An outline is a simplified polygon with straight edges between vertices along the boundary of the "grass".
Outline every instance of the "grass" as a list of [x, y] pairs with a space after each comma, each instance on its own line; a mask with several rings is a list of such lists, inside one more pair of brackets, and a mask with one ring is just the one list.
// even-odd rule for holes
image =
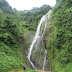
[[[22, 66], [23, 63], [22, 57], [19, 51], [15, 49], [15, 50], [12, 50], [12, 47], [8, 46], [6, 44], [0, 42], [0, 72], [7, 72], [8, 70], [10, 70], [10, 69], [15, 69], [15, 68], [18, 68]], [[13, 46], [14, 47], [14, 46]], [[16, 51], [15, 50], [16, 50]]]
[[22, 69], [12, 70], [8, 72], [36, 72], [38, 71], [32, 70], [27, 67], [25, 71]]

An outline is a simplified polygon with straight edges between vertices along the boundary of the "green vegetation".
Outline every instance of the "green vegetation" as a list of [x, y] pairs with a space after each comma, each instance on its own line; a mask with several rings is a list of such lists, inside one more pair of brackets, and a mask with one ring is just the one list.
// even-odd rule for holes
[[[8, 72], [24, 72], [24, 70], [22, 69], [18, 69], [16, 70], [12, 70]], [[38, 72], [34, 70], [31, 70], [31, 69], [27, 67], [25, 71], [26, 72]]]
[[57, 3], [61, 0], [56, 0], [56, 4]]
[[[23, 65], [24, 63], [28, 65], [30, 64], [27, 64], [28, 62], [26, 55], [26, 54], [25, 50], [26, 51], [28, 50], [28, 46], [29, 46], [25, 38], [25, 37], [28, 33], [32, 33], [35, 34], [36, 29], [38, 25], [39, 21], [43, 15], [47, 13], [50, 9], [52, 9], [49, 5], [43, 5], [42, 7], [38, 8], [36, 7], [30, 10], [20, 11], [15, 10], [17, 9], [12, 9], [12, 7], [5, 1], [7, 0], [0, 0], [0, 72], [8, 72], [8, 71], [12, 72], [16, 71], [14, 72], [23, 72]], [[50, 62], [52, 70], [56, 72], [72, 72], [72, 1], [70, 0], [55, 0], [57, 1], [57, 5], [53, 9], [52, 13], [51, 17], [48, 21], [49, 24], [44, 36], [44, 41], [45, 47], [48, 51], [48, 58]], [[26, 72], [36, 72], [38, 71], [31, 70], [28, 68], [27, 68]], [[36, 57], [36, 53], [38, 56], [40, 51], [36, 51], [35, 54]], [[43, 62], [44, 56], [42, 52], [42, 58], [43, 58], [41, 62]], [[43, 29], [44, 29], [44, 23], [43, 26], [40, 27]], [[22, 51], [23, 50], [24, 51], [22, 56]], [[40, 64], [41, 66], [43, 65], [41, 64]], [[22, 48], [22, 50], [20, 49]], [[35, 61], [35, 57], [34, 58]], [[18, 69], [19, 67], [19, 71]]]
[[19, 31], [17, 25], [18, 22], [14, 19], [12, 15], [3, 13], [1, 9], [0, 12], [0, 72], [7, 72], [8, 70], [21, 67], [23, 63], [23, 61], [21, 53], [18, 39], [19, 37]]
[[3, 9], [4, 13], [14, 14], [14, 9], [13, 11], [11, 6], [9, 6], [9, 4], [5, 1], [7, 0], [0, 0], [0, 8]]
[[[34, 34], [36, 30], [39, 22], [42, 16], [47, 13], [50, 9], [53, 9], [48, 5], [43, 5], [42, 7], [38, 8], [34, 8], [28, 11], [27, 10], [25, 11], [19, 11], [17, 12], [17, 16], [19, 16], [19, 20], [17, 20], [21, 22], [22, 20], [23, 23], [20, 23], [20, 26], [25, 28], [28, 29], [28, 30], [33, 32], [34, 30]], [[26, 23], [24, 23], [24, 22], [25, 22]], [[23, 28], [22, 27], [22, 29], [23, 29]], [[22, 32], [22, 31], [21, 30], [21, 32]]]
[[[72, 3], [71, 5], [72, 1], [70, 0], [60, 0], [60, 2], [58, 2], [58, 3], [53, 10], [52, 15], [52, 17], [51, 15], [52, 19], [50, 19], [50, 22], [49, 27], [46, 32], [45, 35], [45, 39], [44, 40], [46, 47], [48, 51], [48, 55], [49, 59], [52, 69], [56, 72], [72, 72]], [[47, 40], [48, 41], [45, 40], [46, 38]]]
[[26, 68], [26, 72], [38, 72], [35, 70], [31, 70], [30, 68]]
[[[11, 5], [10, 7], [9, 4], [5, 1], [7, 0], [0, 0], [0, 72], [8, 72], [10, 70], [15, 69], [22, 68], [24, 63], [27, 64], [28, 62], [26, 55], [26, 52], [25, 52], [28, 48], [27, 49], [28, 45], [29, 44], [27, 44], [25, 39], [24, 36], [29, 33], [35, 33], [38, 23], [41, 17], [48, 12], [51, 8], [51, 7], [47, 5], [43, 5], [42, 7], [36, 9], [36, 8], [31, 9], [33, 10], [27, 11], [17, 11], [16, 9], [12, 9]], [[22, 51], [23, 49], [24, 51], [22, 56]], [[22, 50], [21, 49], [22, 46]]]

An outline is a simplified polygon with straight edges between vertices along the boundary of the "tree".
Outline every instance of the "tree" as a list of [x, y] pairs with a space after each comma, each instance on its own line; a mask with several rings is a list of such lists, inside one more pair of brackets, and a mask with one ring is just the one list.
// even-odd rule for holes
[[56, 4], [57, 3], [61, 0], [56, 0]]

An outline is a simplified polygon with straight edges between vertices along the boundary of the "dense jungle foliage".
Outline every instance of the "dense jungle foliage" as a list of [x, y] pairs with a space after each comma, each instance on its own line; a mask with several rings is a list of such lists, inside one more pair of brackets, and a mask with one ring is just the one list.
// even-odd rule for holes
[[[41, 17], [48, 12], [51, 8], [51, 7], [47, 5], [43, 5], [42, 7], [38, 8], [33, 8], [32, 10], [24, 11], [17, 11], [16, 9], [12, 9], [12, 7], [5, 1], [7, 0], [0, 0], [0, 72], [8, 72], [8, 70], [19, 68], [22, 68], [23, 64], [26, 63], [27, 60], [24, 58], [23, 60], [22, 52], [20, 48], [20, 39], [22, 35], [22, 37], [24, 36], [28, 33], [33, 32], [31, 33], [35, 33], [38, 23]], [[26, 49], [27, 45], [27, 44], [25, 44], [24, 46]], [[25, 42], [25, 41], [23, 38], [24, 42]]]
[[47, 40], [45, 44], [48, 51], [48, 54], [49, 60], [51, 64], [52, 70], [54, 70], [56, 72], [72, 72], [72, 0], [60, 0], [55, 7], [55, 9], [54, 7], [52, 13], [51, 18], [53, 19], [50, 19], [50, 24], [48, 29], [45, 34], [45, 38], [44, 41], [46, 39]]

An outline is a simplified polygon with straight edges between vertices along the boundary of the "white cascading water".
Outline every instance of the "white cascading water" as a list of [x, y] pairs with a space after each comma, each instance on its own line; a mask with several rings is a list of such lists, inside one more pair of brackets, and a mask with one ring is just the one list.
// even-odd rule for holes
[[[52, 10], [50, 10], [47, 14], [42, 17], [38, 25], [36, 33], [33, 41], [32, 42], [31, 47], [30, 45], [28, 56], [27, 56], [31, 64], [36, 71], [36, 69], [34, 65], [30, 59], [33, 48], [34, 45], [39, 35], [40, 31], [41, 24], [44, 22], [46, 22], [45, 25], [45, 26], [44, 30], [42, 34], [42, 39], [46, 28], [47, 22], [47, 18], [51, 17], [50, 16], [50, 14]], [[46, 60], [46, 55], [44, 59], [43, 69], [44, 71], [44, 68]], [[46, 51], [45, 49], [45, 56], [47, 52]]]
[[43, 66], [43, 72], [45, 69], [46, 59], [47, 51], [45, 48], [45, 54]]

